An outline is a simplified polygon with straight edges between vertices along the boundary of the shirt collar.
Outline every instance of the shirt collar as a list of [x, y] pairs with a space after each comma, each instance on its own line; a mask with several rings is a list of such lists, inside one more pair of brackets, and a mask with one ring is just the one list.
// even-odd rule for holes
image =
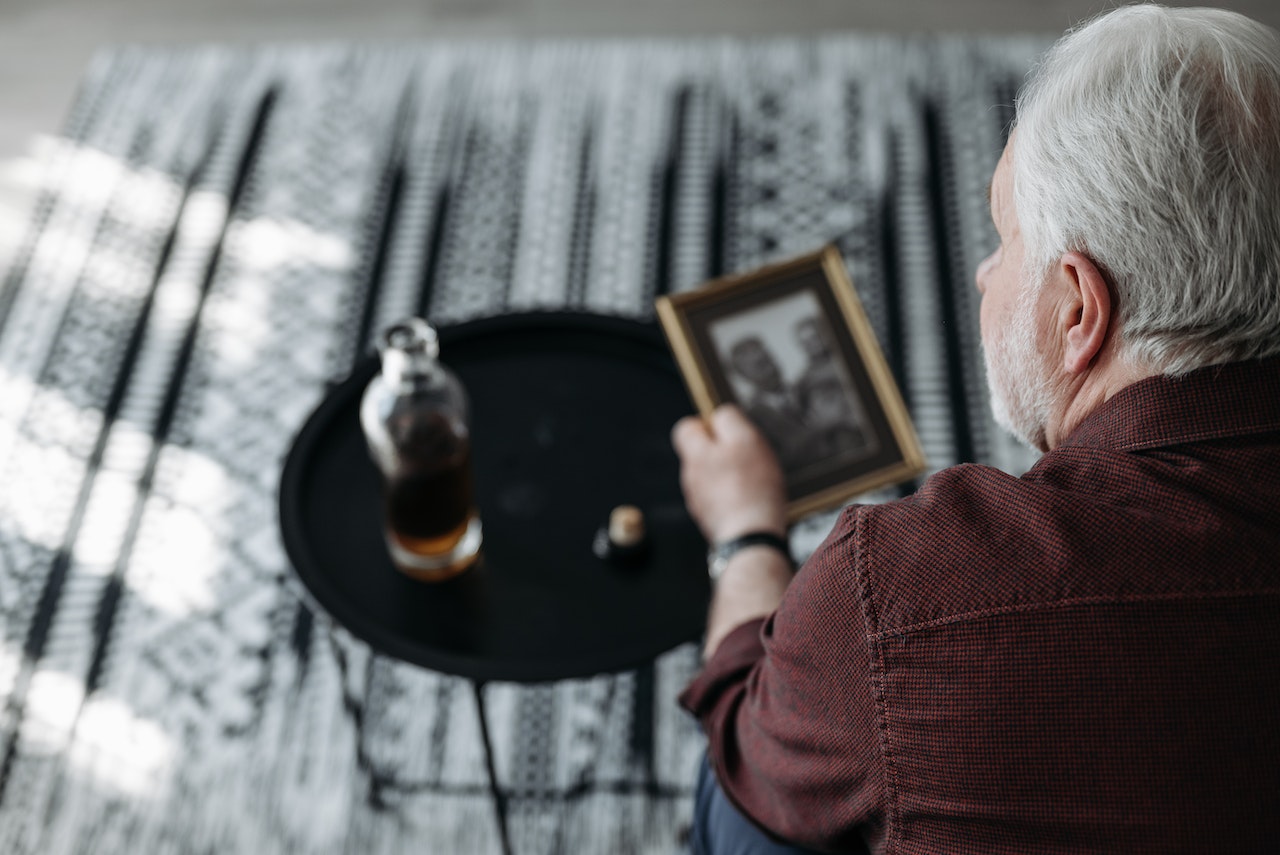
[[1150, 376], [1123, 389], [1086, 417], [1061, 445], [1137, 450], [1260, 433], [1280, 431], [1280, 358], [1208, 366], [1180, 377]]

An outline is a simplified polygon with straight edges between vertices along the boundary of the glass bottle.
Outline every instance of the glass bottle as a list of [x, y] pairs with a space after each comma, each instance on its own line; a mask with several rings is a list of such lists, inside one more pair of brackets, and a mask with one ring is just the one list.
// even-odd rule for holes
[[477, 560], [482, 539], [481, 523], [475, 508], [471, 470], [467, 396], [456, 376], [438, 361], [438, 342], [435, 330], [421, 318], [410, 318], [385, 329], [380, 341], [381, 371], [364, 391], [360, 412], [361, 425], [372, 457], [383, 475], [385, 536], [394, 565], [403, 572], [422, 581], [441, 581], [461, 573]]

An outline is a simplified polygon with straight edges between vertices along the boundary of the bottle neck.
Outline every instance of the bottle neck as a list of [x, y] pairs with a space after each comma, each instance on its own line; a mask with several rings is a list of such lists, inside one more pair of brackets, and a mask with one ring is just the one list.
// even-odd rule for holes
[[380, 343], [383, 379], [392, 389], [405, 390], [434, 385], [443, 374], [438, 361], [438, 344], [435, 330], [422, 319], [411, 318], [394, 325], [386, 330]]
[[438, 360], [419, 352], [411, 352], [394, 348], [389, 348], [382, 353], [382, 373], [385, 383], [393, 389], [404, 390], [432, 385], [437, 381], [441, 373]]

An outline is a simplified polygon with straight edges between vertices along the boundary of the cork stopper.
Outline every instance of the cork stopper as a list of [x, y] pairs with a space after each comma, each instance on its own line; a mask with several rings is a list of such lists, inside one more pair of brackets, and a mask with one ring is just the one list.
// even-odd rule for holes
[[645, 534], [644, 516], [640, 509], [632, 505], [621, 505], [613, 509], [609, 517], [608, 530], [608, 538], [613, 545], [624, 548], [636, 546], [643, 541]]

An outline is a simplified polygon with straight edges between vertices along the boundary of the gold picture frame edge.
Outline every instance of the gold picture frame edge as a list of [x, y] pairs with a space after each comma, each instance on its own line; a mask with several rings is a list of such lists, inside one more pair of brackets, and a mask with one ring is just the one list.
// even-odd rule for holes
[[859, 495], [884, 486], [901, 482], [914, 477], [923, 471], [923, 467], [903, 461], [899, 461], [888, 466], [869, 472], [862, 476], [817, 492], [789, 503], [786, 508], [788, 524], [792, 523], [814, 512], [832, 509], [846, 499]]
[[904, 400], [850, 278], [841, 253], [835, 245], [829, 243], [821, 252], [823, 268], [833, 285], [833, 290], [853, 334], [854, 342], [867, 370], [877, 397], [883, 407], [896, 443], [902, 454], [902, 462], [913, 471], [899, 480], [914, 477], [926, 469], [927, 461]]
[[708, 369], [692, 343], [693, 334], [686, 321], [688, 311], [718, 300], [720, 294], [748, 283], [754, 288], [765, 288], [796, 273], [816, 269], [822, 273], [848, 326], [855, 348], [867, 371], [878, 404], [883, 409], [901, 458], [889, 465], [787, 503], [786, 518], [789, 525], [811, 513], [833, 507], [844, 500], [876, 488], [914, 478], [926, 469], [926, 460], [904, 402], [847, 271], [839, 248], [829, 243], [815, 251], [751, 271], [716, 278], [691, 291], [659, 296], [654, 303], [660, 326], [671, 347], [693, 401], [702, 419], [708, 420], [716, 405], [706, 381]]
[[677, 305], [666, 294], [655, 301], [659, 324], [676, 358], [682, 378], [701, 417], [706, 421], [716, 406], [706, 382], [707, 370], [692, 344], [692, 333], [681, 314], [677, 310]]

